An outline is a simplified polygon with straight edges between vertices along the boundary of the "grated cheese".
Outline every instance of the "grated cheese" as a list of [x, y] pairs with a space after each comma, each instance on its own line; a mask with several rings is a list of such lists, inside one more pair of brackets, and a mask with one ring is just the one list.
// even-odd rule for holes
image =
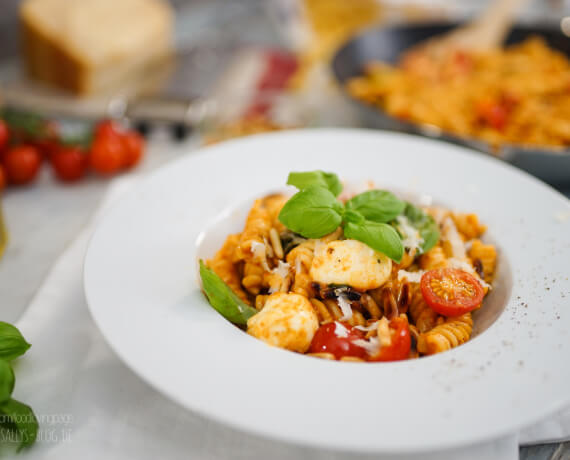
[[284, 279], [289, 275], [290, 265], [287, 263], [280, 260], [279, 259], [278, 266], [271, 270], [272, 273], [276, 274], [282, 278]]
[[377, 325], [378, 325], [378, 321], [376, 321], [371, 324], [367, 326], [363, 326], [359, 325], [354, 326], [355, 328], [365, 332], [368, 332], [372, 330], [376, 329]]
[[402, 281], [406, 277], [408, 281], [412, 283], [419, 283], [421, 280], [422, 275], [425, 273], [425, 270], [420, 270], [415, 272], [411, 272], [403, 269], [399, 269], [397, 277], [398, 281]]
[[359, 339], [354, 340], [351, 342], [355, 345], [365, 349], [368, 354], [372, 356], [377, 354], [381, 347], [380, 340], [376, 337], [371, 337], [369, 340]]
[[465, 246], [453, 221], [450, 217], [446, 217], [443, 222], [442, 228], [443, 238], [450, 242], [452, 255], [453, 257], [461, 260], [466, 259], [467, 255], [466, 254]]
[[339, 322], [335, 321], [335, 327], [334, 334], [338, 337], [344, 338], [348, 337], [349, 332], [347, 328]]
[[411, 249], [419, 249], [424, 241], [419, 232], [416, 228], [411, 225], [407, 217], [403, 216], [398, 216], [396, 219], [398, 223], [398, 228], [400, 232], [404, 237], [402, 243], [404, 247]]
[[266, 245], [257, 241], [253, 240], [250, 249], [253, 254], [254, 258], [255, 259], [260, 261], [265, 271], [271, 271], [267, 263], [266, 252], [267, 250]]
[[346, 295], [343, 289], [337, 289], [334, 291], [337, 296], [337, 301], [340, 308], [344, 316], [339, 319], [341, 320], [351, 320], [353, 312], [352, 311], [351, 304]]

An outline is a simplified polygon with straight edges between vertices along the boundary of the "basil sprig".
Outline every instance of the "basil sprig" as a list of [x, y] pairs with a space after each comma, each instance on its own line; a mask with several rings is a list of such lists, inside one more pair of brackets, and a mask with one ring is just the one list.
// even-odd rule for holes
[[341, 224], [343, 212], [343, 207], [330, 190], [317, 185], [311, 185], [294, 195], [284, 206], [279, 215], [279, 219], [285, 226], [307, 238], [318, 238], [334, 231]]
[[210, 304], [215, 309], [223, 316], [231, 322], [238, 325], [246, 325], [249, 318], [258, 312], [257, 310], [251, 307], [241, 300], [223, 280], [212, 270], [206, 266], [202, 260], [200, 260], [200, 275], [202, 282], [203, 289]]
[[24, 338], [18, 329], [14, 326], [4, 322], [0, 322], [0, 428], [16, 431], [19, 438], [19, 443], [18, 451], [33, 444], [37, 437], [39, 426], [36, 416], [30, 406], [16, 400], [11, 397], [15, 384], [15, 376], [10, 361], [24, 354], [31, 346]]
[[345, 237], [363, 242], [375, 250], [384, 254], [396, 262], [401, 262], [404, 250], [400, 235], [389, 223], [404, 211], [407, 204], [388, 191], [372, 190], [356, 195], [344, 205], [335, 198], [343, 190], [336, 174], [317, 171], [301, 173], [290, 173], [287, 183], [301, 189], [283, 207], [278, 218], [287, 228], [307, 238], [319, 238], [333, 232], [339, 225], [343, 227]]
[[434, 219], [419, 208], [408, 202], [406, 202], [403, 214], [408, 220], [411, 225], [418, 230], [423, 241], [420, 246], [420, 253], [424, 253], [436, 245], [440, 237], [440, 234], [438, 226]]

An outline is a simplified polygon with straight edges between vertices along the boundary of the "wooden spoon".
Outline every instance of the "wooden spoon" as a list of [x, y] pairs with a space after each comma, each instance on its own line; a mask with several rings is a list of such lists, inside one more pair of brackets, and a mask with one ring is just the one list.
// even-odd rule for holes
[[494, 0], [479, 17], [467, 24], [442, 35], [436, 36], [413, 47], [407, 51], [403, 59], [407, 61], [407, 56], [414, 55], [416, 58], [420, 54], [431, 59], [439, 60], [453, 50], [476, 51], [486, 51], [497, 47], [501, 45], [510, 29], [513, 19], [517, 11], [528, 0]]

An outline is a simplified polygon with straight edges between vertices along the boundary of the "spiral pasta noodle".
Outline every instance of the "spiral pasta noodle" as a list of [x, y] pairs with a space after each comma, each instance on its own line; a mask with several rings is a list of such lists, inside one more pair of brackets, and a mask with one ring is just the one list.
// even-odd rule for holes
[[443, 323], [426, 332], [420, 334], [418, 340], [418, 352], [429, 355], [445, 351], [458, 346], [466, 342], [471, 336], [473, 325], [473, 321], [470, 312], [461, 316], [453, 318], [449, 318]]
[[409, 314], [417, 330], [422, 333], [430, 330], [436, 326], [439, 316], [437, 313], [428, 306], [423, 297], [420, 289], [417, 284], [413, 290], [409, 307]]
[[480, 273], [486, 282], [491, 282], [493, 278], [496, 266], [497, 254], [496, 248], [492, 245], [484, 244], [479, 240], [474, 240], [468, 253], [475, 267], [480, 264], [481, 273]]
[[424, 254], [420, 256], [419, 261], [420, 268], [424, 270], [429, 270], [439, 268], [443, 268], [447, 266], [447, 257], [442, 247], [438, 245], [435, 246]]
[[220, 250], [215, 254], [214, 258], [207, 261], [207, 265], [243, 300], [248, 303], [250, 303], [249, 298], [242, 288], [242, 279], [241, 279], [238, 266], [232, 262], [233, 255], [239, 243], [239, 235], [235, 234], [227, 237], [226, 241]]
[[314, 290], [311, 286], [312, 280], [309, 273], [312, 263], [314, 255], [315, 240], [308, 240], [290, 251], [286, 259], [290, 266], [293, 267], [294, 272], [294, 276], [292, 284], [291, 291], [308, 297], [314, 297]]

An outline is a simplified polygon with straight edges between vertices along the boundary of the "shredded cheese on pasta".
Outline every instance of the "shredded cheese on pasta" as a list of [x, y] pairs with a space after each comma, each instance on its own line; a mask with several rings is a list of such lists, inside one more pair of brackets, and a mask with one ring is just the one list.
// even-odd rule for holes
[[398, 281], [402, 281], [406, 277], [408, 281], [412, 283], [419, 283], [421, 280], [422, 275], [425, 273], [425, 270], [420, 270], [413, 272], [408, 271], [403, 269], [399, 269], [397, 277]]
[[335, 328], [334, 333], [337, 337], [344, 338], [348, 337], [349, 332], [347, 328], [343, 325], [337, 321], [335, 321]]
[[343, 321], [351, 319], [353, 314], [351, 304], [347, 297], [345, 292], [341, 289], [336, 289], [335, 292], [337, 296], [337, 301], [340, 308], [344, 316], [339, 319]]
[[265, 244], [259, 242], [254, 240], [251, 244], [251, 251], [254, 255], [254, 259], [260, 261], [265, 271], [271, 271], [267, 263], [266, 253], [267, 249]]
[[411, 225], [408, 219], [404, 216], [398, 216], [396, 219], [398, 223], [398, 228], [404, 237], [402, 242], [403, 246], [411, 250], [416, 249], [420, 249], [421, 245], [424, 241], [419, 232], [416, 228]]

